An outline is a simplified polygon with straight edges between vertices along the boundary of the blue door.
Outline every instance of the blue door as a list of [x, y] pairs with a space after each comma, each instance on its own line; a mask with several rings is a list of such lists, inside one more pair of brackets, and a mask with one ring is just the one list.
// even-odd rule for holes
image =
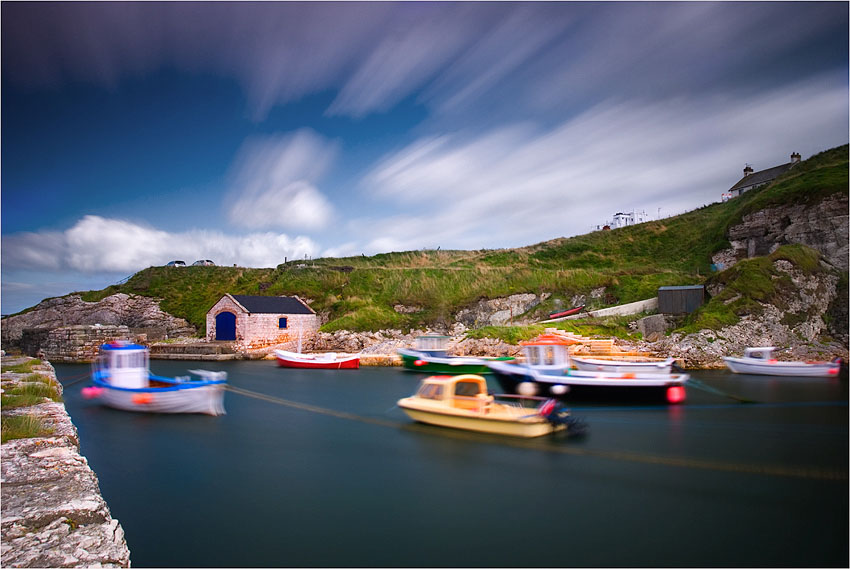
[[236, 339], [236, 315], [230, 312], [222, 312], [216, 316], [216, 340], [231, 341]]

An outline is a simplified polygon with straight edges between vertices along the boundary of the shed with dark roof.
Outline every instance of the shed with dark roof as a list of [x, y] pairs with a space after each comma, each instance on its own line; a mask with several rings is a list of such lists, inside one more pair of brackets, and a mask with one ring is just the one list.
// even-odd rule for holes
[[236, 343], [239, 349], [248, 350], [279, 346], [292, 349], [297, 343], [310, 339], [315, 336], [319, 326], [318, 318], [314, 311], [302, 300], [296, 296], [266, 296], [225, 294], [208, 312], [206, 317], [207, 339], [211, 341], [231, 341]]

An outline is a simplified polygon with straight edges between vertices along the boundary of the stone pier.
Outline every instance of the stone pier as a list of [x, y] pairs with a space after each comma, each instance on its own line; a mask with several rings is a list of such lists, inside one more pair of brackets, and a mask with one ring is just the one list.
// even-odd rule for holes
[[63, 404], [45, 397], [42, 402], [26, 406], [16, 406], [12, 401], [26, 384], [50, 385], [61, 395], [61, 387], [50, 364], [24, 357], [3, 356], [2, 360], [3, 418], [3, 437], [7, 437], [7, 426], [17, 417], [29, 417], [41, 422], [41, 430], [36, 436], [8, 440], [0, 445], [2, 473], [0, 480], [2, 493], [0, 555], [0, 564], [4, 567], [130, 567], [130, 556], [121, 524], [111, 517], [110, 511], [100, 492], [97, 477], [79, 451], [78, 433]]

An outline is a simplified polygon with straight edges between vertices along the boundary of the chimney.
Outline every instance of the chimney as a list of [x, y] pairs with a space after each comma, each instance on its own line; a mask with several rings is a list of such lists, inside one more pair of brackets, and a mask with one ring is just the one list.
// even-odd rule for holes
[[799, 153], [795, 152], [791, 154], [791, 162], [795, 164], [800, 162], [801, 160], [801, 156]]
[[753, 171], [752, 167], [748, 164], [746, 164], [744, 170], [743, 169], [744, 175], [745, 177], [750, 175], [754, 172]]

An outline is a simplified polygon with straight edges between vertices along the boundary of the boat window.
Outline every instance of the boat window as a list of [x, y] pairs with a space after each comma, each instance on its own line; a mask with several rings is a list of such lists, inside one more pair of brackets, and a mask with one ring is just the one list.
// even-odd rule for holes
[[539, 365], [540, 361], [539, 352], [536, 347], [533, 347], [528, 350], [528, 360], [531, 365]]
[[554, 365], [555, 361], [555, 351], [553, 346], [547, 346], [545, 352], [545, 365]]
[[475, 382], [457, 382], [455, 389], [455, 394], [459, 396], [469, 396], [473, 397], [477, 395], [480, 391], [479, 384]]
[[424, 384], [420, 389], [418, 393], [418, 397], [429, 399], [434, 399], [438, 400], [442, 398], [442, 386], [434, 384]]

